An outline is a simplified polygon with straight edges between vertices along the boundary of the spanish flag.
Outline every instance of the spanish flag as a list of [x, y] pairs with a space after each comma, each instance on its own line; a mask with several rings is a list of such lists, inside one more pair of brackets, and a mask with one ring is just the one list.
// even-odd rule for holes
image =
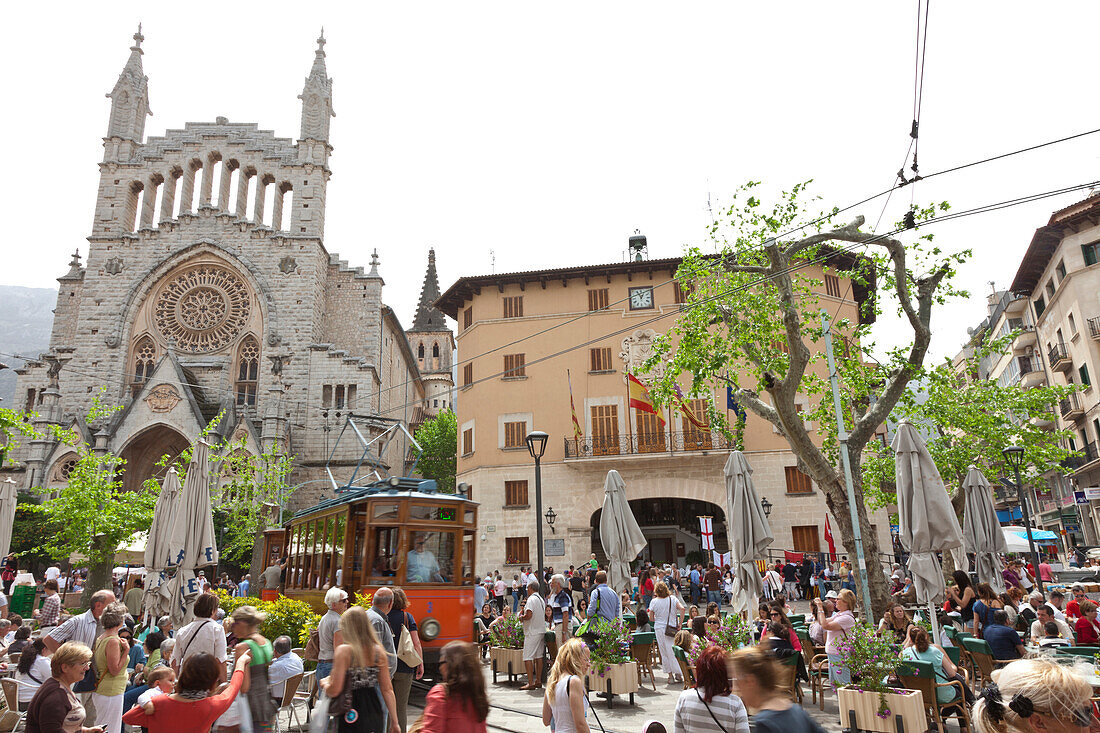
[[629, 406], [641, 411], [656, 415], [659, 422], [662, 426], [666, 423], [660, 412], [656, 409], [653, 401], [646, 387], [637, 379], [633, 375], [628, 373], [627, 378]]
[[571, 385], [571, 376], [568, 369], [567, 372], [567, 376], [569, 388], [573, 428], [575, 441], [581, 441], [583, 437], [583, 432], [580, 426], [575, 407]]
[[698, 418], [689, 407], [685, 401], [682, 391], [678, 385], [674, 385], [676, 393], [676, 398], [678, 402], [680, 410], [684, 418], [696, 428], [700, 430], [710, 431], [710, 427], [708, 423]]

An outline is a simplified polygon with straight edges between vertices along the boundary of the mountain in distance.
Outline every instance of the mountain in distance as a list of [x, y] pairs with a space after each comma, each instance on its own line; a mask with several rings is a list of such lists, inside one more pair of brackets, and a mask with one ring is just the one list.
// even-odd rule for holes
[[22, 401], [15, 400], [16, 375], [13, 370], [23, 365], [23, 361], [8, 355], [15, 354], [34, 356], [47, 350], [51, 333], [54, 308], [56, 304], [57, 289], [35, 288], [0, 284], [0, 303], [4, 304], [0, 311], [0, 363], [6, 364], [10, 368], [0, 370], [0, 406], [11, 408], [22, 408]]

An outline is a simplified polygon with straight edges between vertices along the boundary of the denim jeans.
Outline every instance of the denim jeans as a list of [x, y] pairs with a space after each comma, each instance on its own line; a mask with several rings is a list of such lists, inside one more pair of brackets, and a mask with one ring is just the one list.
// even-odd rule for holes
[[826, 595], [827, 591], [827, 587], [825, 581], [822, 579], [816, 579], [815, 582], [818, 589], [819, 594], [819, 598], [824, 599]]
[[715, 602], [719, 604], [719, 607], [722, 603], [721, 592], [719, 591], [706, 590], [707, 603]]
[[319, 662], [317, 664], [315, 678], [318, 681], [330, 675], [333, 667], [333, 661]]
[[698, 604], [701, 598], [701, 586], [697, 583], [690, 583], [690, 589], [691, 603]]

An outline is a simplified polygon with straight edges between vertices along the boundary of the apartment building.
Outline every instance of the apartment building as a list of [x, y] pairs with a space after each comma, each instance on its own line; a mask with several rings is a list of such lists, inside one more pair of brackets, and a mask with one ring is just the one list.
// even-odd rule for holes
[[1095, 384], [1100, 371], [1100, 193], [1052, 213], [1047, 225], [1036, 230], [1010, 288], [1012, 292], [1027, 299], [1028, 308], [1035, 324], [1037, 357], [1043, 362], [1046, 376], [1054, 384], [1079, 384], [1083, 389], [1060, 402], [1058, 413], [1059, 424], [1073, 434], [1067, 447], [1079, 451], [1062, 466], [1069, 478], [1067, 490], [1059, 499], [1060, 505], [1077, 507], [1082, 512], [1083, 538], [1089, 544], [1097, 544], [1097, 502], [1100, 498], [1100, 396]]
[[[551, 435], [542, 462], [542, 514], [553, 508], [554, 525], [544, 524], [545, 562], [557, 568], [577, 563], [593, 552], [602, 555], [598, 531], [605, 475], [613, 468], [622, 475], [631, 507], [650, 543], [643, 555], [655, 562], [684, 562], [687, 554], [700, 548], [699, 516], [713, 516], [717, 549], [726, 551], [724, 464], [731, 449], [723, 435], [706, 427], [708, 401], [725, 410], [726, 394], [684, 394], [695, 421], [676, 410], [664, 409], [663, 421], [628, 406], [626, 373], [639, 374], [656, 338], [673, 326], [686, 298], [673, 278], [681, 259], [672, 258], [462, 277], [441, 296], [436, 306], [457, 322], [458, 481], [467, 483], [480, 506], [479, 556], [488, 568], [536, 563], [536, 522], [547, 522], [535, 512], [534, 464], [524, 439], [534, 429]], [[758, 493], [770, 503], [776, 550], [823, 551], [826, 508], [823, 493], [801, 470], [787, 444], [766, 421], [749, 414], [743, 442]], [[866, 298], [864, 289], [819, 268], [813, 275], [824, 282], [821, 302], [831, 311], [854, 320], [859, 317], [852, 293]], [[873, 516], [881, 547], [890, 547], [888, 516], [882, 509]], [[574, 404], [582, 435], [575, 437], [570, 402]]]

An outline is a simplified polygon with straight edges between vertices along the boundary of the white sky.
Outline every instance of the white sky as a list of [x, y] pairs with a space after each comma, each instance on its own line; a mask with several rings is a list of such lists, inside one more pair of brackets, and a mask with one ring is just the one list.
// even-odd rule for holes
[[[916, 5], [911, 1], [847, 3], [361, 3], [222, 3], [217, 6], [171, 3], [19, 3], [8, 8], [0, 55], [9, 77], [4, 127], [9, 172], [0, 182], [7, 213], [2, 283], [54, 288], [74, 248], [86, 254], [111, 89], [129, 53], [136, 24], [143, 21], [152, 111], [146, 135], [221, 116], [297, 137], [300, 93], [323, 24], [335, 105], [326, 246], [353, 264], [367, 265], [372, 248], [379, 249], [388, 302], [410, 326], [430, 245], [436, 246], [443, 289], [460, 276], [487, 273], [495, 250], [496, 272], [619, 261], [635, 227], [648, 236], [651, 258], [674, 256], [705, 237], [707, 192], [717, 205], [748, 178], [783, 187], [812, 176], [825, 206], [843, 206], [888, 187], [906, 151], [911, 116]], [[1054, 4], [935, 2], [931, 8], [920, 147], [922, 173], [1100, 126], [1097, 97], [1089, 88], [1100, 5], [1084, 2]], [[1080, 197], [1074, 194], [936, 227], [941, 246], [976, 250], [959, 281], [976, 296], [936, 314], [933, 354], [952, 354], [983, 315], [988, 280], [1007, 287], [1033, 232], [1054, 210]], [[945, 199], [958, 210], [1099, 178], [1100, 134], [920, 184], [918, 201]], [[891, 313], [879, 319], [882, 342], [905, 336]], [[899, 218], [910, 196], [895, 194], [883, 226]], [[873, 224], [883, 203], [877, 200], [860, 210]]]

